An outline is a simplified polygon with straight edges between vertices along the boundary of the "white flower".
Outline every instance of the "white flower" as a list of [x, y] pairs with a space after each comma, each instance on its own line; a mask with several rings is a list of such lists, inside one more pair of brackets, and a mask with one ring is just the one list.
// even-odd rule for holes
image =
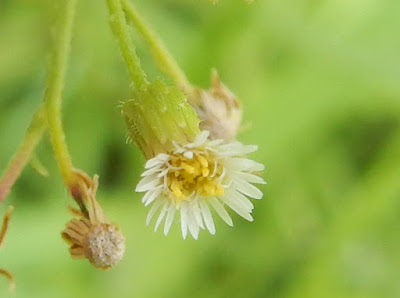
[[254, 207], [248, 198], [261, 199], [263, 195], [261, 191], [251, 183], [265, 184], [265, 180], [253, 173], [264, 170], [264, 165], [243, 157], [247, 154], [257, 150], [257, 146], [251, 145], [244, 145], [238, 141], [228, 143], [221, 139], [213, 140], [208, 139], [209, 131], [202, 131], [193, 142], [182, 146], [175, 144], [175, 150], [168, 154], [162, 153], [147, 161], [145, 167], [146, 171], [142, 175], [142, 179], [136, 187], [136, 192], [146, 192], [142, 200], [145, 206], [152, 205], [147, 217], [146, 223], [147, 225], [158, 211], [159, 211], [155, 226], [155, 231], [164, 219], [164, 235], [168, 233], [177, 212], [179, 211], [183, 238], [186, 238], [188, 230], [196, 240], [201, 229], [208, 229], [211, 234], [215, 234], [215, 227], [210, 206], [228, 225], [233, 226], [232, 219], [225, 209], [225, 205], [230, 207], [234, 211], [247, 220], [252, 221], [251, 213]]

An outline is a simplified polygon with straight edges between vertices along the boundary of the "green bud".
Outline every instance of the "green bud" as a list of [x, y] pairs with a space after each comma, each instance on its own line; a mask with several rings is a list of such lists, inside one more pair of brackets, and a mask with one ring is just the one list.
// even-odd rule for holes
[[192, 142], [200, 131], [199, 126], [200, 121], [194, 109], [188, 104], [185, 96], [180, 89], [174, 86], [170, 86], [159, 80], [157, 80], [144, 89], [135, 91], [134, 98], [126, 101], [122, 106], [122, 110], [128, 129], [128, 137], [139, 146], [147, 158], [151, 158], [160, 153], [168, 152], [174, 149], [173, 142], [183, 145]]

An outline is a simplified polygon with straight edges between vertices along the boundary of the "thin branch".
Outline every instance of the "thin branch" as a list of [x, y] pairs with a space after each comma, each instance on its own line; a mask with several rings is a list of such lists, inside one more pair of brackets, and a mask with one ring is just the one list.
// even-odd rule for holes
[[0, 181], [0, 203], [3, 202], [6, 197], [10, 191], [15, 182], [30, 159], [33, 151], [41, 139], [46, 126], [46, 121], [45, 112], [43, 106], [41, 106], [34, 115], [29, 126], [22, 144], [10, 162]]
[[127, 17], [135, 26], [142, 35], [150, 48], [153, 56], [157, 63], [161, 71], [162, 71], [172, 79], [176, 85], [180, 87], [185, 93], [191, 92], [192, 88], [190, 83], [187, 78], [184, 72], [158, 36], [154, 32], [140, 15], [134, 5], [128, 0], [120, 0], [126, 13]]
[[120, 0], [107, 0], [108, 8], [110, 17], [109, 22], [113, 33], [118, 43], [123, 57], [128, 68], [129, 73], [137, 89], [141, 90], [146, 88], [149, 84], [145, 73], [141, 67], [139, 58], [136, 53], [134, 44], [133, 43], [122, 7]]
[[61, 107], [66, 68], [70, 47], [72, 35], [73, 22], [77, 0], [63, 0], [61, 4], [60, 14], [57, 19], [57, 27], [51, 61], [49, 68], [47, 87], [44, 98], [47, 113], [50, 136], [53, 147], [54, 153], [64, 180], [67, 185], [71, 185], [74, 178], [71, 158], [69, 154], [67, 145], [65, 139], [65, 135], [62, 126]]

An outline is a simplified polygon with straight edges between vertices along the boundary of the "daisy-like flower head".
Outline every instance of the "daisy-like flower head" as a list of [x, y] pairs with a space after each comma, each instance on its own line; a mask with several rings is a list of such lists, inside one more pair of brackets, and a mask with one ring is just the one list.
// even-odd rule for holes
[[225, 208], [227, 206], [247, 220], [252, 221], [251, 213], [254, 207], [248, 198], [261, 199], [264, 194], [252, 184], [265, 184], [264, 180], [255, 173], [264, 170], [263, 165], [246, 158], [244, 156], [257, 150], [257, 146], [251, 145], [244, 145], [238, 141], [228, 142], [221, 139], [209, 140], [209, 131], [202, 131], [193, 142], [182, 146], [175, 144], [175, 148], [172, 152], [159, 154], [153, 158], [148, 160], [145, 166], [146, 170], [142, 175], [142, 179], [136, 187], [136, 192], [146, 192], [142, 200], [146, 206], [152, 204], [146, 220], [147, 225], [157, 213], [155, 231], [164, 220], [164, 234], [168, 234], [173, 221], [179, 212], [182, 235], [185, 239], [188, 232], [197, 240], [200, 229], [207, 229], [211, 234], [215, 234], [215, 226], [212, 214], [212, 208], [228, 225], [233, 226], [232, 220]]

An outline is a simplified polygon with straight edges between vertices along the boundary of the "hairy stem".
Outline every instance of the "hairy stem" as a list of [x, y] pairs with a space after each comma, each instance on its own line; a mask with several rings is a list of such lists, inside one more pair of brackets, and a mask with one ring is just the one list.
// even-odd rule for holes
[[145, 89], [149, 84], [145, 73], [141, 67], [139, 58], [136, 53], [134, 44], [133, 43], [122, 7], [120, 0], [107, 0], [109, 15], [110, 19], [109, 20], [110, 26], [115, 37], [118, 43], [123, 57], [128, 68], [129, 73], [134, 84], [137, 89], [141, 90]]
[[57, 18], [57, 25], [53, 50], [49, 68], [47, 83], [47, 88], [45, 93], [44, 100], [47, 112], [49, 130], [54, 153], [64, 180], [67, 185], [71, 185], [73, 182], [72, 162], [70, 157], [65, 139], [65, 135], [63, 131], [61, 119], [61, 112], [62, 94], [68, 57], [70, 50], [74, 15], [77, 0], [62, 0], [60, 4], [60, 13]]
[[177, 86], [178, 86], [186, 93], [191, 92], [191, 85], [187, 79], [185, 74], [171, 54], [164, 45], [160, 39], [140, 15], [134, 5], [128, 0], [121, 0], [124, 9], [126, 13], [127, 17], [134, 25], [142, 35], [150, 48], [153, 56], [157, 63], [159, 69], [171, 78]]

